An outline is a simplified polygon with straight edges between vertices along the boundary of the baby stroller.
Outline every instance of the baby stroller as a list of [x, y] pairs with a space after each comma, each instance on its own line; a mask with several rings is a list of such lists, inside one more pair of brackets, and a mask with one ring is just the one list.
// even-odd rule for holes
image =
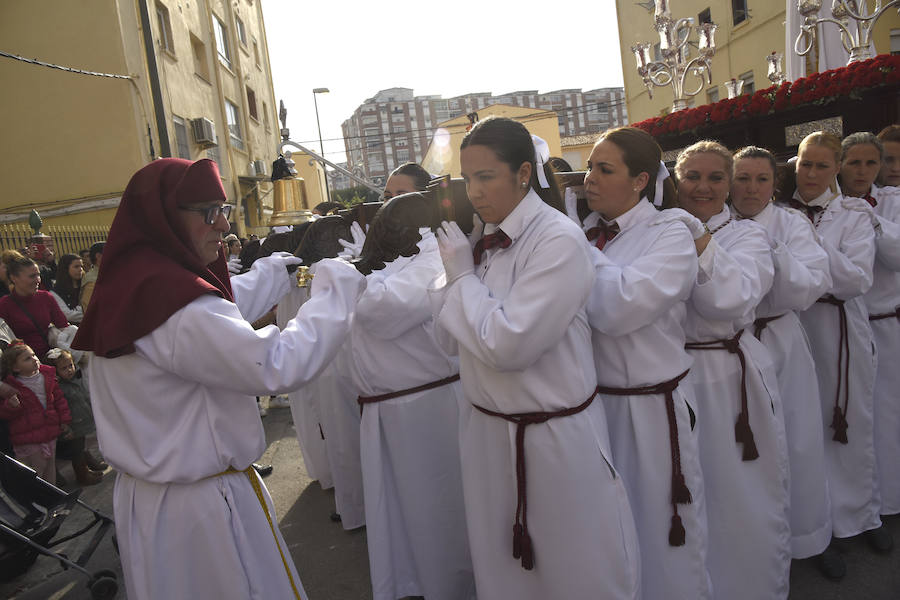
[[[88, 578], [87, 585], [94, 600], [110, 600], [116, 595], [118, 588], [116, 572], [105, 569], [92, 573], [85, 569], [85, 565], [109, 528], [114, 525], [113, 520], [80, 500], [81, 489], [68, 493], [38, 477], [35, 471], [5, 454], [0, 453], [0, 576], [5, 581], [24, 573], [36, 560], [39, 553], [58, 560], [63, 569], [72, 568]], [[74, 533], [58, 539], [53, 539], [64, 521], [77, 504], [89, 511], [95, 516], [91, 522]], [[51, 549], [89, 531], [99, 524], [86, 548], [74, 561]]]

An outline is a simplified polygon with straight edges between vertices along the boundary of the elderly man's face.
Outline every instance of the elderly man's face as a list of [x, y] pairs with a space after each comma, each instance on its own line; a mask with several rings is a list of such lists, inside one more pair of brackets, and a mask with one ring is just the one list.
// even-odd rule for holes
[[191, 210], [178, 210], [177, 214], [180, 222], [180, 229], [186, 237], [185, 242], [201, 260], [202, 264], [209, 264], [216, 260], [223, 236], [230, 228], [227, 218], [220, 212], [212, 224], [207, 224], [203, 213], [194, 209], [208, 208], [222, 205], [219, 201], [208, 202], [191, 207]]

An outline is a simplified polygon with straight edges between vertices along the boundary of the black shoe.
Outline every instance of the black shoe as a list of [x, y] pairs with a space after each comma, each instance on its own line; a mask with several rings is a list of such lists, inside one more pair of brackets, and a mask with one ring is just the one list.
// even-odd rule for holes
[[338, 523], [342, 522], [341, 515], [335, 512], [332, 512], [329, 518], [333, 522]]
[[256, 471], [260, 477], [266, 477], [272, 473], [273, 469], [273, 465], [262, 465], [257, 463], [253, 463], [252, 466]]
[[887, 529], [885, 525], [881, 525], [879, 528], [867, 531], [864, 535], [870, 547], [877, 553], [886, 554], [890, 552], [893, 548], [893, 540], [891, 534]]
[[843, 579], [846, 574], [846, 565], [841, 555], [833, 545], [829, 545], [822, 554], [817, 556], [817, 566], [824, 577], [832, 581], [839, 581]]

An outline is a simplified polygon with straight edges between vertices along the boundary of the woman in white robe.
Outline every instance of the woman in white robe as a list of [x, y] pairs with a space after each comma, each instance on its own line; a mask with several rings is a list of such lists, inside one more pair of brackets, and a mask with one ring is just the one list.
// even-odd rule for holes
[[[773, 203], [775, 187], [776, 163], [772, 154], [763, 148], [748, 147], [736, 152], [734, 159], [734, 175], [731, 186], [731, 202], [736, 215], [757, 222], [766, 229], [773, 247], [774, 281], [771, 289], [757, 307], [755, 322], [747, 327], [747, 334], [752, 334], [768, 348], [775, 366], [784, 415], [791, 477], [791, 549], [793, 558], [800, 559], [823, 554], [831, 539], [831, 511], [827, 489], [820, 401], [814, 363], [807, 339], [796, 313], [809, 308], [831, 285], [828, 256], [818, 242], [815, 231], [803, 213]], [[840, 555], [835, 553], [828, 558], [840, 564], [833, 567], [820, 566], [831, 571], [830, 577], [840, 578], [845, 570]]]
[[797, 189], [793, 192], [791, 205], [805, 213], [814, 225], [822, 246], [829, 256], [832, 285], [823, 297], [799, 316], [809, 339], [816, 366], [822, 410], [826, 463], [831, 502], [834, 538], [846, 538], [871, 530], [887, 533], [881, 526], [874, 439], [873, 391], [875, 375], [874, 340], [862, 296], [872, 285], [875, 250], [875, 236], [868, 205], [864, 200], [844, 197], [835, 179], [840, 166], [840, 141], [831, 134], [816, 132], [806, 137], [800, 144], [796, 166]]
[[306, 598], [278, 525], [271, 499], [251, 465], [266, 449], [265, 436], [253, 395], [275, 394], [297, 388], [324, 368], [349, 331], [349, 320], [366, 281], [356, 270], [335, 260], [320, 266], [311, 298], [282, 332], [274, 325], [255, 331], [248, 322], [259, 317], [289, 290], [290, 278], [284, 267], [299, 260], [281, 253], [257, 262], [248, 274], [229, 280], [220, 238], [228, 228], [225, 194], [214, 162], [159, 159], [140, 170], [128, 185], [111, 230], [93, 297], [74, 346], [97, 353], [89, 363], [90, 387], [99, 443], [108, 462], [119, 472], [114, 492], [114, 513], [127, 593], [132, 600], [167, 598]]
[[350, 368], [362, 411], [360, 438], [370, 572], [374, 600], [393, 600], [408, 596], [423, 596], [431, 600], [466, 600], [475, 598], [475, 584], [467, 540], [459, 454], [459, 405], [462, 399], [458, 359], [447, 355], [434, 341], [432, 318], [427, 289], [432, 280], [444, 273], [434, 234], [428, 229], [421, 229], [418, 255], [396, 258], [383, 269], [368, 275], [367, 291], [360, 300], [351, 332], [352, 361]]
[[[697, 273], [697, 256], [692, 233], [683, 222], [672, 218], [674, 211], [659, 213], [647, 197], [663, 201], [663, 181], [669, 173], [660, 162], [661, 149], [648, 133], [629, 127], [604, 132], [591, 152], [584, 184], [587, 202], [600, 225], [588, 231], [597, 274], [587, 306], [588, 320], [593, 329], [594, 358], [600, 394], [607, 416], [613, 461], [626, 484], [637, 528], [642, 565], [642, 593], [644, 598], [695, 600], [713, 597], [706, 565], [707, 526], [697, 433], [691, 419], [689, 405], [695, 405], [691, 386], [678, 385], [694, 362], [684, 348], [685, 301], [689, 299]], [[702, 235], [702, 223], [680, 210]]]
[[900, 470], [896, 465], [900, 452], [900, 369], [896, 369], [896, 357], [900, 355], [900, 248], [900, 188], [890, 186], [876, 187], [875, 181], [882, 167], [884, 148], [881, 141], [869, 132], [853, 133], [842, 141], [841, 186], [845, 195], [865, 199], [872, 207], [871, 217], [875, 231], [876, 257], [874, 262], [872, 286], [863, 297], [868, 313], [877, 352], [877, 366], [874, 393], [874, 429], [879, 488], [881, 499], [881, 515], [900, 514]]
[[772, 285], [774, 270], [766, 230], [751, 220], [736, 220], [725, 203], [732, 174], [732, 153], [717, 143], [703, 141], [684, 149], [676, 162], [679, 205], [706, 224], [709, 233], [698, 240], [699, 270], [687, 309], [685, 333], [694, 363], [689, 378], [694, 388], [709, 530], [708, 565], [715, 596], [732, 600], [787, 598], [789, 584], [790, 550], [788, 463], [781, 403], [774, 369], [767, 349], [743, 329], [754, 320], [755, 309]]
[[511, 119], [493, 118], [478, 122], [462, 140], [461, 163], [470, 201], [486, 225], [473, 229], [474, 250], [456, 223], [444, 223], [438, 235], [447, 284], [434, 290], [438, 327], [458, 346], [461, 376], [466, 401], [460, 413], [460, 448], [467, 524], [478, 595], [480, 600], [534, 599], [598, 600], [640, 597], [640, 568], [636, 533], [624, 483], [612, 464], [603, 406], [596, 398], [596, 377], [585, 307], [595, 275], [583, 232], [560, 212], [548, 206], [534, 190], [537, 183], [533, 144], [525, 127]]

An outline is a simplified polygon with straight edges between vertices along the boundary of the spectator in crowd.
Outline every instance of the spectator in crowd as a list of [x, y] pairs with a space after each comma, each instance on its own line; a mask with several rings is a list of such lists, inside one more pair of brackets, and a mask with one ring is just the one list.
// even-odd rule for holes
[[0, 297], [0, 316], [10, 327], [17, 337], [21, 338], [39, 357], [43, 357], [50, 349], [48, 338], [48, 329], [52, 323], [61, 330], [70, 324], [50, 293], [39, 288], [41, 278], [38, 265], [31, 259], [16, 251], [4, 251], [0, 259], [6, 266], [9, 278], [13, 286], [10, 294]]
[[11, 283], [8, 276], [8, 272], [5, 263], [0, 260], [0, 297], [8, 295], [10, 292], [10, 287]]
[[25, 254], [35, 262], [38, 266], [41, 279], [39, 287], [40, 289], [48, 291], [52, 290], [54, 284], [57, 268], [53, 251], [46, 245], [32, 243], [25, 250]]
[[39, 477], [52, 484], [56, 482], [55, 456], [57, 438], [71, 439], [72, 433], [68, 424], [71, 420], [68, 404], [55, 380], [55, 372], [53, 367], [41, 365], [34, 351], [21, 340], [16, 340], [0, 355], [0, 370], [6, 383], [16, 389], [16, 395], [4, 399], [0, 404], [0, 417], [9, 421], [10, 437], [17, 460], [34, 469]]
[[229, 234], [224, 239], [226, 257], [228, 269], [231, 274], [239, 274], [242, 269], [242, 264], [240, 260], [240, 255], [242, 248], [241, 240], [234, 234]]
[[91, 247], [89, 253], [90, 270], [85, 273], [82, 279], [81, 288], [81, 304], [83, 311], [86, 311], [98, 276], [105, 242], [96, 242]]
[[883, 145], [884, 152], [882, 165], [878, 179], [878, 183], [883, 186], [891, 186], [900, 187], [900, 125], [894, 124], [884, 128], [877, 136]]
[[81, 288], [84, 272], [82, 259], [77, 254], [64, 254], [60, 259], [56, 277], [56, 282], [51, 293], [68, 321], [75, 324], [80, 323], [83, 316], [83, 310], [81, 304]]
[[89, 271], [91, 267], [90, 258], [90, 249], [82, 249], [78, 253], [82, 260], [83, 266], [85, 272]]

